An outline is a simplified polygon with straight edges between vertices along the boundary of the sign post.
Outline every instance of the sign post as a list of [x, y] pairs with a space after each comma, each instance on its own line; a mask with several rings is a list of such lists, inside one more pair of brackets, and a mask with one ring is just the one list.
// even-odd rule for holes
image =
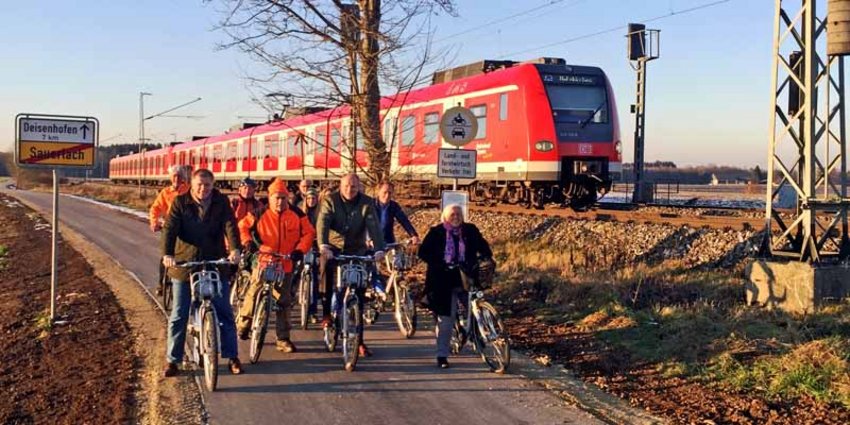
[[445, 111], [440, 121], [440, 132], [446, 142], [454, 146], [454, 149], [439, 148], [438, 169], [438, 178], [453, 178], [453, 191], [443, 191], [441, 198], [441, 209], [450, 204], [459, 204], [463, 210], [464, 218], [468, 217], [468, 204], [469, 194], [464, 191], [458, 191], [458, 178], [475, 179], [477, 174], [477, 150], [460, 149], [476, 137], [478, 130], [478, 123], [476, 118], [470, 110], [461, 106], [456, 106]]
[[53, 186], [53, 201], [51, 225], [52, 240], [51, 257], [51, 282], [50, 315], [51, 324], [56, 320], [56, 311], [58, 252], [58, 216], [59, 212], [58, 195], [58, 178], [57, 169], [71, 168], [82, 169], [94, 169], [99, 132], [99, 121], [92, 117], [35, 114], [19, 114], [16, 118], [16, 144], [15, 155], [17, 167], [26, 168], [52, 168]]

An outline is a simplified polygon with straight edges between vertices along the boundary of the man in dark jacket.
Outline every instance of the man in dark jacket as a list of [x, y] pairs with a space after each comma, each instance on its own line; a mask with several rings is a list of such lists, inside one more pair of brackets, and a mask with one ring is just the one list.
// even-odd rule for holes
[[383, 234], [385, 244], [395, 243], [396, 239], [394, 235], [394, 228], [396, 219], [402, 227], [412, 239], [412, 242], [415, 246], [419, 241], [419, 235], [399, 204], [393, 200], [394, 188], [393, 184], [389, 182], [384, 182], [379, 185], [375, 206]]
[[[335, 254], [340, 252], [345, 255], [366, 255], [368, 250], [367, 239], [371, 235], [376, 263], [384, 257], [384, 240], [376, 214], [372, 198], [360, 192], [360, 181], [357, 175], [350, 174], [343, 177], [340, 182], [340, 189], [324, 198], [317, 220], [317, 241], [321, 252], [320, 269], [320, 282], [323, 282], [323, 326], [330, 326], [331, 297], [336, 266], [332, 259]], [[331, 243], [331, 230], [342, 240], [341, 249]], [[364, 343], [359, 348], [361, 355], [366, 356], [372, 355]], [[362, 303], [364, 297], [361, 292], [359, 298]], [[362, 339], [362, 326], [359, 330]]]
[[[191, 298], [189, 284], [189, 270], [175, 267], [176, 262], [210, 260], [227, 257], [234, 262], [239, 262], [239, 249], [234, 249], [228, 254], [225, 245], [225, 236], [231, 248], [239, 247], [238, 230], [227, 197], [213, 188], [214, 178], [210, 170], [200, 169], [193, 173], [189, 192], [176, 198], [170, 209], [163, 230], [162, 243], [163, 265], [169, 268], [168, 273], [173, 285], [174, 303], [168, 327], [167, 364], [164, 374], [167, 378], [178, 373], [177, 364], [183, 360], [188, 317]], [[241, 374], [241, 364], [238, 358], [234, 315], [226, 296], [213, 298], [213, 304], [221, 324], [221, 356], [230, 359], [229, 366], [233, 374]], [[227, 270], [220, 270], [222, 283], [222, 294], [229, 294]]]

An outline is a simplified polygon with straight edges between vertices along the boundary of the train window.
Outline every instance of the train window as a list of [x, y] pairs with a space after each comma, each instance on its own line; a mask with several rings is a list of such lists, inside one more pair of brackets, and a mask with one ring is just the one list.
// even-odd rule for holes
[[424, 119], [424, 144], [430, 144], [437, 143], [439, 139], [439, 113], [434, 112], [425, 114]]
[[482, 139], [486, 137], [487, 115], [487, 109], [486, 105], [477, 105], [469, 108], [473, 115], [477, 118], [478, 126], [478, 130], [475, 139]]
[[339, 128], [332, 128], [331, 133], [331, 149], [333, 153], [339, 153], [339, 148], [341, 136]]
[[280, 145], [276, 137], [275, 139], [271, 140], [266, 140], [266, 144], [270, 146], [269, 151], [269, 155], [274, 158], [279, 156], [279, 149]]
[[246, 140], [242, 142], [242, 153], [239, 159], [241, 160], [245, 160], [249, 158], [250, 149], [250, 145], [248, 141]]
[[227, 160], [236, 160], [237, 158], [237, 151], [238, 151], [236, 143], [233, 143], [228, 146]]
[[499, 117], [500, 121], [506, 121], [508, 117], [508, 94], [503, 92], [500, 96]]
[[323, 154], [325, 149], [327, 134], [325, 130], [317, 130], [316, 135], [316, 154]]
[[256, 159], [259, 158], [260, 154], [258, 147], [258, 139], [254, 138], [253, 139], [249, 139], [250, 146], [250, 150], [251, 154], [250, 155], [252, 159]]
[[298, 156], [296, 153], [296, 146], [297, 136], [296, 134], [292, 134], [288, 137], [287, 146], [287, 156], [293, 157], [294, 156]]
[[608, 123], [608, 111], [606, 90], [604, 86], [555, 85], [547, 85], [546, 89], [556, 122], [585, 123]]
[[397, 123], [395, 119], [391, 118], [386, 118], [384, 122], [384, 141], [387, 146], [393, 145], [397, 130]]
[[401, 145], [406, 146], [410, 146], [414, 144], [415, 140], [415, 117], [411, 115], [403, 118], [402, 122], [401, 135]]

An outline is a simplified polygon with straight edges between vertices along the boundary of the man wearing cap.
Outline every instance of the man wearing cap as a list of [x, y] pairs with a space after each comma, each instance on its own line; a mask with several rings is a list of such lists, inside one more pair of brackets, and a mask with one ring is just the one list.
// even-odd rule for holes
[[307, 191], [313, 186], [312, 180], [306, 179], [302, 179], [298, 185], [298, 189], [292, 198], [291, 206], [298, 206], [302, 204], [306, 195]]
[[[258, 251], [253, 260], [254, 264], [251, 282], [247, 290], [239, 315], [237, 325], [239, 337], [246, 340], [249, 335], [254, 306], [254, 298], [261, 285], [262, 270], [273, 258], [262, 253], [275, 253], [283, 255], [290, 255], [290, 259], [280, 260], [286, 273], [291, 276], [293, 269], [293, 264], [303, 259], [304, 252], [310, 249], [316, 234], [313, 226], [306, 215], [296, 208], [288, 208], [288, 191], [284, 182], [277, 178], [269, 187], [269, 208], [264, 210], [261, 208], [247, 212], [244, 218], [238, 224], [242, 246], [258, 246]], [[287, 276], [280, 287], [274, 288], [278, 306], [276, 313], [276, 332], [277, 336], [276, 349], [286, 353], [296, 352], [296, 348], [290, 338], [291, 324], [290, 320], [291, 292], [292, 279]]]
[[[162, 225], [161, 221], [166, 218], [171, 205], [177, 196], [187, 193], [189, 189], [189, 171], [188, 167], [179, 165], [172, 165], [169, 169], [169, 173], [171, 185], [162, 189], [149, 209], [149, 226], [152, 232], [156, 232], [162, 230]], [[163, 275], [165, 270], [160, 261], [159, 270], [159, 278], [156, 290], [156, 295], [162, 295], [163, 287]]]
[[238, 189], [238, 196], [230, 201], [237, 222], [246, 216], [248, 212], [253, 211], [262, 206], [262, 202], [255, 198], [255, 194], [257, 185], [256, 181], [248, 177], [246, 177], [240, 181]]

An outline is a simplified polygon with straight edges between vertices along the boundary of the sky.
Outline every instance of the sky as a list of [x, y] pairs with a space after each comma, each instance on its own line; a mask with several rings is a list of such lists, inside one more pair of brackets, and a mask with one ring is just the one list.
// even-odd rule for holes
[[[761, 0], [732, 0], [687, 13], [676, 13], [715, 2], [711, 0], [456, 0], [458, 16], [438, 15], [433, 20], [438, 45], [452, 49], [453, 65], [503, 57], [521, 60], [543, 56], [562, 57], [572, 64], [600, 66], [608, 75], [615, 90], [627, 163], [632, 159], [633, 119], [628, 109], [635, 97], [635, 75], [626, 56], [625, 24], [659, 18], [646, 25], [661, 32], [660, 58], [648, 64], [645, 160], [673, 161], [680, 165], [718, 164], [751, 167], [766, 164], [770, 114], [771, 58], [774, 2]], [[0, 29], [0, 57], [4, 58], [0, 77], [0, 151], [13, 149], [15, 115], [22, 112], [95, 116], [101, 122], [101, 144], [138, 142], [139, 92], [153, 93], [144, 100], [146, 117], [200, 97], [200, 101], [173, 113], [194, 118], [159, 117], [146, 122], [146, 136], [157, 142], [181, 141], [193, 135], [217, 135], [239, 121], [256, 121], [267, 113], [253, 102], [246, 77], [266, 70], [238, 51], [217, 48], [228, 38], [214, 27], [221, 18], [221, 0], [94, 0], [25, 2], [0, 0], [0, 16], [7, 17]], [[536, 11], [497, 21], [540, 6]]]

